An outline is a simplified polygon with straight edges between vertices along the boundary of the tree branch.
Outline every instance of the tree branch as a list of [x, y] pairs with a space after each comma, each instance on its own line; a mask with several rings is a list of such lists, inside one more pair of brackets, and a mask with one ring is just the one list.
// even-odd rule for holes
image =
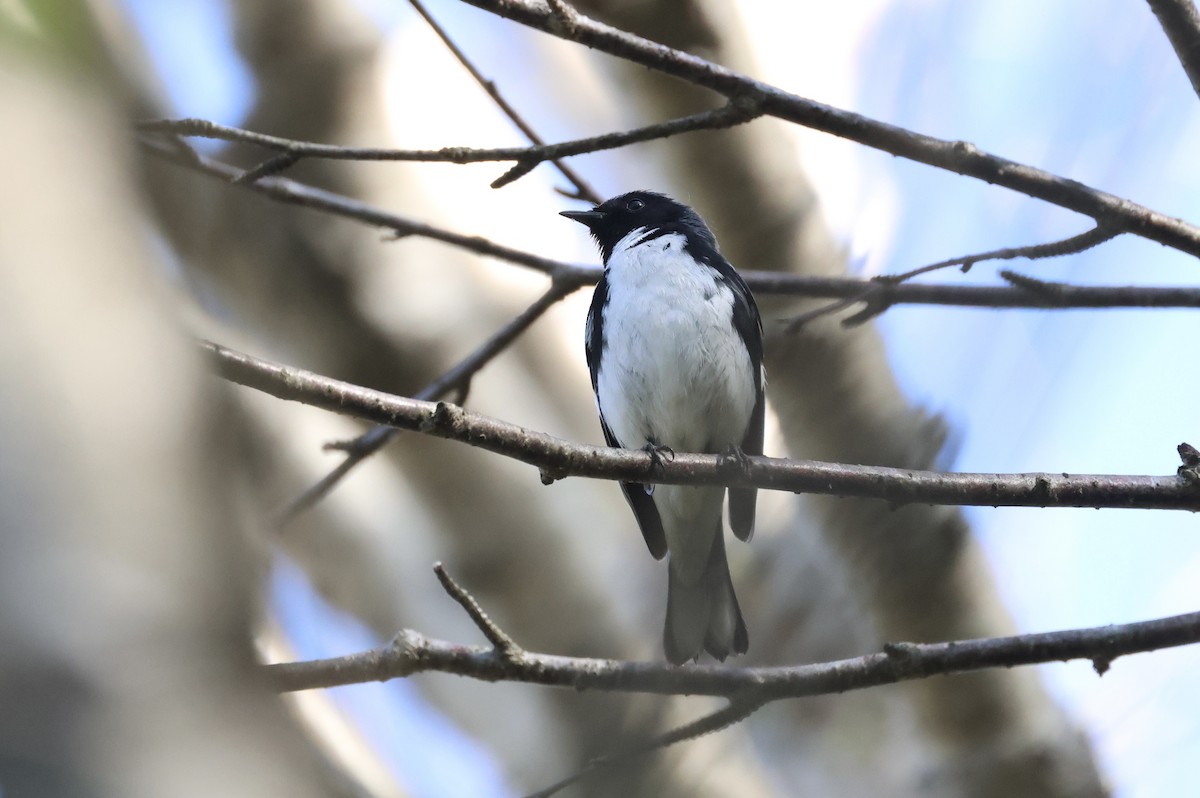
[[548, 798], [598, 770], [614, 767], [653, 753], [674, 744], [690, 740], [721, 731], [744, 720], [762, 706], [764, 702], [754, 698], [748, 699], [734, 698], [727, 706], [684, 725], [668, 731], [637, 747], [631, 747], [592, 759], [585, 767], [548, 787], [531, 794], [526, 798]]
[[145, 133], [165, 133], [173, 136], [198, 137], [250, 144], [276, 151], [280, 154], [240, 174], [233, 180], [238, 183], [252, 183], [282, 171], [306, 158], [334, 160], [442, 162], [459, 164], [498, 161], [514, 161], [515, 165], [490, 184], [495, 188], [500, 188], [527, 174], [541, 163], [575, 155], [598, 152], [694, 131], [718, 129], [745, 123], [759, 114], [754, 107], [743, 103], [731, 102], [722, 107], [639, 128], [553, 144], [522, 147], [487, 148], [447, 147], [435, 150], [406, 150], [383, 148], [351, 147], [299, 141], [228, 126], [197, 118], [147, 120], [136, 124], [136, 129]]
[[[419, 0], [408, 1], [481, 88], [485, 91], [497, 106], [526, 137], [534, 145], [540, 146], [546, 144], [532, 127], [503, 96], [499, 91], [494, 81], [486, 79], [449, 35], [429, 13]], [[594, 189], [571, 167], [561, 159], [554, 158], [550, 161], [575, 188], [573, 193], [565, 195], [599, 204], [603, 200]]]
[[1200, 96], [1200, 14], [1191, 0], [1146, 0], [1167, 36], [1196, 94]]
[[[538, 271], [565, 285], [579, 287], [595, 283], [601, 272], [600, 268], [575, 265], [498, 244], [483, 237], [461, 234], [380, 209], [345, 196], [281, 177], [269, 177], [240, 187], [263, 195], [275, 201], [305, 207], [394, 232], [398, 237], [415, 236], [426, 238]], [[1084, 286], [1060, 285], [1063, 290], [1050, 294], [1017, 286], [987, 286], [921, 283], [903, 283], [886, 288], [889, 304], [923, 304], [979, 307], [1052, 309], [1133, 307], [1137, 308], [1200, 307], [1200, 287]], [[800, 275], [781, 272], [742, 271], [743, 276], [755, 293], [820, 298], [858, 297], [877, 287], [871, 280]], [[151, 155], [212, 178], [233, 182], [242, 171], [174, 143], [145, 143], [144, 147]]]
[[494, 650], [502, 656], [510, 658], [520, 656], [523, 652], [513, 639], [498, 626], [485, 612], [473, 596], [456, 582], [446, 571], [439, 561], [434, 564], [434, 571], [443, 588], [464, 610], [492, 645]]
[[281, 691], [306, 690], [406, 677], [421, 672], [438, 671], [488, 681], [507, 681], [590, 690], [686, 695], [738, 696], [766, 701], [836, 693], [946, 674], [1081, 659], [1091, 660], [1100, 675], [1120, 656], [1200, 642], [1200, 612], [1153, 620], [1067, 631], [937, 643], [897, 643], [885, 645], [882, 652], [825, 663], [772, 667], [741, 668], [713, 665], [673, 666], [665, 663], [635, 662], [568, 657], [522, 651], [517, 658], [501, 657], [493, 647], [460, 645], [430, 638], [411, 630], [403, 630], [390, 645], [338, 658], [263, 666], [274, 687]]
[[565, 282], [577, 281], [578, 285], [595, 283], [600, 273], [598, 268], [578, 266], [501, 245], [479, 236], [465, 235], [386, 211], [340, 194], [280, 177], [269, 177], [247, 184], [233, 183], [242, 174], [241, 170], [186, 148], [165, 144], [145, 143], [144, 147], [150, 154], [210, 177], [225, 181], [283, 203], [316, 210], [393, 232], [397, 238], [412, 236], [432, 239], [473, 252], [529, 268]]
[[578, 444], [444, 403], [434, 403], [394, 396], [249, 356], [211, 343], [203, 344], [217, 373], [229, 380], [286, 399], [383, 424], [465, 443], [539, 467], [544, 482], [575, 476], [648, 483], [747, 486], [784, 491], [882, 499], [897, 504], [917, 503], [992, 506], [1073, 507], [1200, 510], [1200, 488], [1177, 474], [1166, 476], [1071, 475], [1060, 473], [997, 474], [937, 472], [762, 457], [740, 457], [678, 453], [671, 460], [658, 462], [645, 451]]
[[714, 91], [733, 101], [754, 107], [760, 113], [851, 140], [891, 154], [995, 184], [1091, 217], [1100, 226], [1140, 236], [1200, 257], [1200, 228], [1111, 194], [1048, 172], [984, 152], [968, 142], [938, 139], [797, 96], [698, 57], [608, 26], [559, 3], [544, 5], [522, 0], [463, 0], [468, 4], [536, 29], [676, 77]]
[[899, 274], [875, 276], [861, 293], [814, 309], [798, 315], [787, 322], [786, 329], [793, 332], [815, 319], [860, 302], [866, 306], [841, 322], [846, 326], [853, 326], [864, 323], [887, 310], [893, 304], [890, 289], [920, 275], [957, 265], [964, 274], [977, 263], [989, 260], [1000, 260], [1024, 257], [1033, 260], [1074, 254], [1094, 247], [1119, 235], [1119, 231], [1105, 229], [1097, 226], [1080, 234], [1056, 241], [1018, 247], [1003, 248], [940, 261]]
[[[464, 403], [474, 375], [500, 353], [552, 306], [576, 289], [576, 285], [556, 280], [543, 295], [472, 353], [420, 391], [415, 398], [422, 400], [436, 400], [453, 393], [457, 404]], [[355, 467], [383, 447], [399, 431], [394, 427], [377, 425], [359, 437], [333, 447], [345, 452], [346, 456], [340, 463], [317, 482], [290, 502], [277, 514], [277, 525], [283, 526], [319, 502]]]

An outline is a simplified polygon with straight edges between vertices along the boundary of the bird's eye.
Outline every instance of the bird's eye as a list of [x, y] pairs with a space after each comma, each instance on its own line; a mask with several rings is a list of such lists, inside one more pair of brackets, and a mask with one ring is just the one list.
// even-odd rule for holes
[[642, 200], [638, 199], [631, 199], [627, 205], [627, 210], [635, 212], [641, 210], [645, 204]]

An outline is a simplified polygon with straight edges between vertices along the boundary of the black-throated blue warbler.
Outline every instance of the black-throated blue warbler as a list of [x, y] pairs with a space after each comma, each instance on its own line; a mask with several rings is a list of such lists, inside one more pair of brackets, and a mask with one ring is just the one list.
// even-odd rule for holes
[[[609, 200], [588, 211], [564, 211], [560, 214], [585, 225], [600, 247], [604, 268], [588, 313], [585, 334], [586, 354], [606, 441], [613, 447], [644, 448], [659, 457], [678, 452], [762, 454], [764, 430], [765, 390], [761, 319], [747, 284], [719, 251], [715, 237], [694, 209], [659, 193], [635, 190]], [[668, 599], [663, 644], [667, 659], [676, 665], [699, 657], [702, 649], [719, 660], [748, 649], [748, 636], [727, 565], [722, 517], [725, 488], [621, 483], [651, 554], [658, 560], [669, 554]], [[750, 540], [755, 520], [756, 491], [750, 487], [729, 489], [730, 526], [739, 539]]]

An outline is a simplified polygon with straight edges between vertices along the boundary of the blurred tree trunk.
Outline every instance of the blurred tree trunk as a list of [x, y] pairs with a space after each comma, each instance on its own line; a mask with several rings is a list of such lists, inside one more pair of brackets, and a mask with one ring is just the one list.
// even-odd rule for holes
[[[7, 376], [0, 388], [0, 768], [0, 790], [11, 796], [258, 796], [338, 796], [313, 751], [258, 675], [251, 637], [257, 572], [231, 512], [236, 481], [220, 478], [236, 471], [241, 458], [233, 431], [220, 423], [221, 397], [178, 324], [177, 307], [159, 258], [148, 245], [124, 102], [103, 77], [110, 75], [86, 10], [68, 4], [40, 19], [41, 31], [0, 50], [0, 106], [10, 110], [0, 135], [0, 372]], [[0, 35], [25, 36], [1, 8]]]

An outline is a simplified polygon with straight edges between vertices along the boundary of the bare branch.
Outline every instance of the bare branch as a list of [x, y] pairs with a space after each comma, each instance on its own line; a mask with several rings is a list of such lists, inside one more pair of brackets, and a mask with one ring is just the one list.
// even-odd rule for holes
[[903, 274], [875, 278], [881, 282], [898, 283], [929, 272], [957, 265], [964, 272], [968, 271], [977, 263], [990, 260], [1000, 260], [1026, 258], [1032, 260], [1056, 257], [1078, 253], [1093, 248], [1118, 236], [1121, 231], [1115, 228], [1107, 228], [1097, 225], [1090, 230], [1055, 241], [1023, 246], [1002, 248], [980, 253], [948, 259], [917, 268]]
[[797, 96], [701, 58], [605, 25], [572, 9], [569, 13], [530, 0], [463, 0], [469, 4], [530, 27], [587, 46], [705, 87], [736, 101], [753, 103], [758, 112], [851, 140], [891, 154], [999, 185], [1091, 217], [1099, 226], [1144, 237], [1195, 256], [1200, 256], [1200, 228], [1082, 183], [981, 151], [969, 142], [938, 139]]
[[742, 668], [714, 665], [673, 666], [665, 663], [635, 662], [568, 657], [526, 652], [516, 661], [499, 656], [493, 647], [452, 644], [405, 629], [387, 646], [332, 659], [265, 665], [264, 670], [279, 691], [305, 690], [405, 677], [420, 672], [438, 671], [488, 681], [507, 681], [592, 690], [661, 694], [733, 696], [764, 701], [837, 693], [944, 674], [1080, 659], [1091, 660], [1099, 671], [1121, 656], [1200, 642], [1200, 612], [1153, 620], [1075, 630], [938, 643], [897, 643], [885, 645], [883, 652], [825, 663], [770, 667]]
[[522, 655], [522, 650], [484, 611], [472, 595], [459, 585], [445, 570], [442, 564], [439, 562], [434, 564], [435, 573], [445, 591], [460, 605], [500, 655], [511, 658]]
[[493, 257], [544, 273], [556, 280], [583, 285], [596, 282], [601, 271], [596, 268], [577, 266], [501, 245], [481, 237], [452, 232], [417, 220], [391, 213], [343, 195], [280, 177], [267, 177], [249, 184], [234, 183], [243, 171], [200, 154], [186, 155], [169, 146], [146, 143], [145, 148], [151, 154], [205, 175], [222, 180], [281, 202], [324, 212], [390, 231], [398, 237], [415, 236], [432, 239], [482, 255]]
[[657, 461], [645, 451], [577, 444], [454, 406], [394, 396], [249, 356], [211, 343], [203, 344], [216, 371], [226, 379], [280, 397], [378, 423], [466, 443], [539, 467], [544, 482], [575, 476], [647, 483], [742, 486], [794, 492], [882, 499], [897, 504], [915, 503], [990, 506], [1074, 507], [1200, 510], [1200, 489], [1179, 475], [1161, 476], [1072, 475], [1061, 473], [995, 474], [938, 472], [763, 457], [741, 457], [677, 453], [670, 461]]
[[612, 133], [557, 145], [547, 145], [541, 149], [534, 147], [529, 148], [526, 156], [517, 158], [517, 163], [492, 183], [491, 188], [500, 188], [513, 182], [531, 171], [553, 153], [564, 155], [580, 154], [615, 148], [699, 130], [714, 130], [746, 123], [759, 115], [757, 110], [745, 104], [731, 102], [725, 106], [657, 124], [619, 133]]
[[989, 260], [1013, 259], [1023, 257], [1033, 260], [1074, 254], [1094, 247], [1119, 235], [1121, 231], [1097, 226], [1086, 232], [1056, 241], [1018, 247], [1003, 248], [936, 262], [900, 274], [877, 276], [858, 296], [851, 296], [800, 314], [787, 322], [787, 332], [794, 332], [809, 322], [859, 302], [866, 303], [864, 308], [841, 322], [846, 326], [853, 326], [864, 323], [885, 311], [894, 304], [889, 289], [923, 274], [957, 265], [964, 274], [977, 263]]
[[[422, 400], [435, 400], [454, 393], [457, 405], [465, 402], [473, 376], [499, 354], [551, 307], [578, 287], [570, 282], [556, 280], [542, 296], [472, 353], [423, 389], [415, 398]], [[352, 469], [379, 450], [399, 431], [393, 427], [376, 426], [354, 440], [331, 447], [346, 452], [346, 457], [332, 470], [292, 501], [278, 513], [277, 524], [282, 527], [324, 498]]]
[[[410, 3], [460, 63], [500, 109], [528, 139], [534, 145], [545, 145], [544, 141], [531, 126], [501, 94], [493, 81], [485, 78], [482, 74], [418, 0], [409, 0]], [[563, 160], [555, 158], [550, 161], [569, 182], [576, 188], [571, 197], [599, 204], [602, 200], [598, 193], [571, 167]]]
[[1173, 47], [1183, 68], [1189, 79], [1195, 92], [1200, 96], [1200, 14], [1191, 0], [1147, 0]]
[[[241, 186], [278, 202], [314, 209], [374, 227], [392, 230], [398, 235], [424, 237], [541, 272], [566, 285], [578, 287], [595, 283], [602, 271], [598, 268], [571, 264], [502, 245], [482, 237], [462, 234], [380, 209], [345, 196], [281, 177], [269, 177]], [[1049, 309], [1134, 307], [1139, 308], [1200, 307], [1200, 287], [1065, 286], [1054, 296], [1013, 286], [984, 286], [949, 284], [905, 283], [886, 288], [889, 304], [924, 304], [1000, 308], [1030, 308]], [[876, 285], [869, 280], [801, 275], [779, 272], [745, 271], [741, 273], [755, 293], [823, 298], [858, 298]], [[150, 154], [201, 174], [232, 183], [242, 172], [236, 168], [175, 145], [144, 144]]]
[[548, 798], [592, 773], [602, 769], [615, 767], [655, 752], [674, 744], [694, 739], [723, 730], [744, 720], [764, 704], [763, 700], [734, 698], [727, 706], [687, 724], [664, 733], [644, 744], [595, 758], [577, 772], [544, 789], [531, 794], [527, 798]]
[[722, 107], [639, 128], [553, 144], [524, 147], [487, 148], [447, 147], [435, 150], [407, 150], [380, 148], [351, 147], [299, 141], [218, 124], [207, 120], [191, 118], [146, 120], [135, 125], [139, 131], [150, 133], [165, 133], [175, 136], [199, 137], [257, 145], [280, 153], [233, 179], [239, 183], [251, 183], [284, 170], [306, 158], [334, 160], [442, 162], [457, 164], [513, 160], [516, 164], [492, 183], [492, 188], [500, 188], [527, 174], [543, 162], [570, 156], [596, 152], [669, 137], [683, 133], [724, 128], [748, 122], [760, 113], [752, 103], [731, 102]]

